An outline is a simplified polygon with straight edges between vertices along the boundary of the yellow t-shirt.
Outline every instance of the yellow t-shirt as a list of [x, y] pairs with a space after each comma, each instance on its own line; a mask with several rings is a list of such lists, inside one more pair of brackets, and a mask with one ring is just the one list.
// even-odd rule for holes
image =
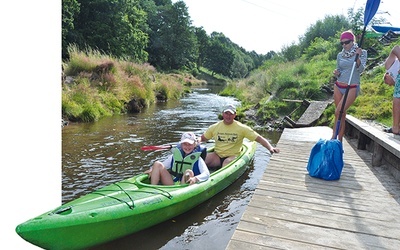
[[215, 139], [215, 152], [222, 158], [232, 156], [236, 156], [240, 154], [240, 150], [243, 142], [243, 139], [246, 138], [251, 141], [253, 141], [260, 135], [248, 126], [234, 120], [233, 124], [227, 125], [222, 121], [221, 121], [210, 126], [203, 135], [208, 139]]

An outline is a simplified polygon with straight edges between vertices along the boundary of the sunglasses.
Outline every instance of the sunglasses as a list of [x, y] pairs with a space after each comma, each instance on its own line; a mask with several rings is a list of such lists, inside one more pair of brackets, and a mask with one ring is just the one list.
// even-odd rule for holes
[[351, 41], [352, 43], [352, 40], [349, 40], [345, 41], [339, 43], [342, 45], [346, 45], [350, 43]]

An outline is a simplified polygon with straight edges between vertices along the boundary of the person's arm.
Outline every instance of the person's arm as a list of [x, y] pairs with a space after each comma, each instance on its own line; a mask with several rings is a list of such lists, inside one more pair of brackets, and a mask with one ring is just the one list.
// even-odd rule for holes
[[201, 158], [199, 158], [199, 163], [198, 161], [199, 166], [200, 174], [194, 177], [195, 179], [196, 177], [197, 181], [201, 181], [200, 182], [208, 180], [208, 179], [210, 175], [209, 169], [207, 167], [203, 159]]
[[400, 46], [397, 45], [393, 47], [388, 57], [385, 62], [385, 69], [387, 70], [391, 67], [394, 62], [396, 58], [397, 57], [400, 62]]
[[258, 136], [255, 141], [256, 141], [266, 148], [271, 154], [275, 153], [279, 153], [281, 149], [275, 148], [269, 143], [267, 139], [261, 136]]
[[385, 65], [386, 72], [383, 79], [385, 84], [389, 85], [390, 86], [394, 86], [395, 82], [395, 80], [393, 76], [394, 72], [392, 72], [392, 67], [398, 67], [395, 65], [396, 59], [400, 60], [400, 46], [397, 45], [393, 47], [389, 55], [385, 61], [384, 65]]
[[208, 140], [204, 135], [203, 133], [198, 139], [198, 143], [201, 144], [199, 143], [206, 142]]

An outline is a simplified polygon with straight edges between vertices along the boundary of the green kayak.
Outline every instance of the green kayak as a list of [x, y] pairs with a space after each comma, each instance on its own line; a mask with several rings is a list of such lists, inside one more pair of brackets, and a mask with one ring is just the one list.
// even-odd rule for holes
[[240, 156], [228, 165], [212, 173], [207, 181], [202, 182], [192, 185], [185, 184], [172, 186], [150, 185], [147, 174], [141, 174], [101, 188], [27, 221], [17, 226], [16, 231], [22, 238], [31, 243], [45, 249], [82, 249], [103, 243], [134, 233], [172, 218], [189, 210], [209, 199], [229, 186], [243, 174], [254, 157], [256, 146], [256, 142], [244, 142]]

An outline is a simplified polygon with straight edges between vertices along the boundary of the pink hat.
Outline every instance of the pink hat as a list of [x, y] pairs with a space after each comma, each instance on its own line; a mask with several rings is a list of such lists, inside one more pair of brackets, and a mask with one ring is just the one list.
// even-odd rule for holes
[[340, 40], [347, 39], [353, 41], [354, 41], [354, 35], [353, 33], [349, 31], [346, 31], [342, 33], [340, 37]]

